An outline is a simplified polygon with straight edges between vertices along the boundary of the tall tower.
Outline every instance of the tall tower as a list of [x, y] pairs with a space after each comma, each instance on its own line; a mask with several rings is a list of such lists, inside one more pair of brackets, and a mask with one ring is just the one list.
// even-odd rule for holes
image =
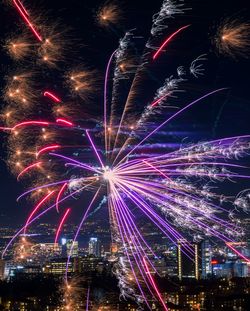
[[205, 279], [212, 275], [212, 252], [210, 243], [208, 240], [204, 240], [201, 245], [202, 266], [202, 278]]
[[[191, 278], [200, 279], [201, 273], [201, 244], [195, 243], [190, 243], [187, 241], [183, 239], [178, 241], [177, 251], [178, 273], [178, 277], [181, 281], [184, 278]], [[187, 253], [185, 249], [185, 244], [187, 244], [188, 242], [189, 249], [193, 250], [193, 254]]]

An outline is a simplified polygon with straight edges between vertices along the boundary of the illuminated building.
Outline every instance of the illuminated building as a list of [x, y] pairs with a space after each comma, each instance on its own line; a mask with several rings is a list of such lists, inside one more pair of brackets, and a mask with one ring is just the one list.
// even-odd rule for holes
[[74, 268], [75, 272], [81, 273], [90, 272], [97, 271], [95, 272], [101, 273], [105, 270], [107, 272], [111, 273], [111, 266], [108, 261], [105, 261], [100, 258], [90, 255], [91, 256], [79, 257], [74, 259]]
[[96, 257], [101, 257], [101, 245], [99, 239], [97, 238], [92, 237], [91, 239], [90, 237], [89, 244], [89, 255], [94, 255]]
[[70, 255], [73, 258], [78, 256], [79, 249], [78, 242], [79, 241], [74, 241], [71, 239], [62, 238], [61, 240], [62, 248], [62, 256], [67, 257]]
[[[194, 278], [198, 280], [200, 278], [201, 274], [201, 244], [194, 243], [190, 243], [185, 240], [179, 240], [178, 243], [177, 252], [177, 256], [178, 262], [177, 260], [178, 272], [178, 277], [181, 281], [184, 278]], [[193, 258], [189, 254], [187, 257], [184, 247], [185, 243], [189, 243], [189, 249], [190, 247], [193, 251]]]
[[[65, 275], [65, 273], [67, 266], [67, 258], [60, 258], [58, 259], [53, 259], [44, 265], [43, 270], [44, 273], [52, 274], [57, 275]], [[69, 273], [74, 272], [74, 266], [72, 260], [69, 263], [68, 267], [68, 271]]]
[[248, 277], [248, 267], [247, 263], [242, 262], [239, 260], [238, 260], [234, 262], [233, 261], [229, 261], [224, 263], [219, 263], [215, 261], [214, 260], [213, 269], [213, 275], [218, 278], [225, 278], [229, 279], [233, 277]]
[[40, 259], [40, 261], [43, 257], [44, 259], [49, 258], [57, 257], [60, 255], [61, 255], [62, 250], [61, 246], [57, 243], [38, 243], [33, 245], [31, 251], [32, 257], [34, 257], [34, 259]]
[[171, 293], [167, 294], [166, 296], [168, 300], [168, 311], [186, 310], [190, 311], [194, 311], [203, 310], [205, 299], [205, 293], [203, 292], [198, 292], [186, 291], [188, 292], [180, 293], [179, 292]]
[[211, 264], [212, 258], [212, 253], [211, 246], [208, 240], [206, 240], [202, 242], [201, 247], [201, 253], [202, 259], [201, 257], [202, 263], [202, 278], [205, 279], [212, 275], [212, 262]]

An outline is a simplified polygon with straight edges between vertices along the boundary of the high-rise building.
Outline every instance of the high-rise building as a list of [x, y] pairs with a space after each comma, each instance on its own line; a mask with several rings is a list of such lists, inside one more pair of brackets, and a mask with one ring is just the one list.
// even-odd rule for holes
[[178, 251], [175, 245], [170, 245], [167, 250], [164, 252], [166, 265], [166, 274], [171, 277], [177, 277], [178, 273], [177, 264], [177, 251]]
[[204, 240], [201, 244], [202, 268], [202, 278], [205, 279], [212, 275], [212, 252], [210, 243], [208, 240]]
[[92, 237], [91, 239], [90, 237], [89, 244], [89, 255], [94, 255], [96, 257], [101, 257], [101, 247], [100, 240], [97, 238]]
[[[192, 278], [199, 279], [201, 275], [201, 244], [195, 243], [191, 243], [186, 240], [179, 240], [178, 243], [177, 253], [178, 265], [177, 263], [178, 269], [178, 276], [181, 281], [184, 278]], [[187, 254], [187, 249], [193, 251], [188, 253]]]
[[61, 240], [62, 248], [62, 256], [65, 257], [69, 256], [73, 258], [78, 256], [79, 247], [78, 246], [78, 241], [74, 241], [71, 239], [62, 238]]

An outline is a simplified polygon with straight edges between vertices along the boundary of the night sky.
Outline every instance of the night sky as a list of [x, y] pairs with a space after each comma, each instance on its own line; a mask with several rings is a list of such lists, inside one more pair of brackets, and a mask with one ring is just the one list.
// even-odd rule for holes
[[[169, 31], [190, 23], [190, 28], [177, 39], [170, 47], [163, 61], [159, 63], [160, 75], [169, 76], [174, 68], [193, 59], [203, 53], [207, 53], [207, 60], [204, 64], [205, 69], [205, 75], [199, 79], [190, 81], [188, 85], [187, 93], [180, 98], [182, 105], [189, 102], [187, 100], [210, 90], [222, 87], [228, 87], [228, 90], [205, 101], [194, 108], [171, 125], [171, 131], [180, 130], [191, 134], [185, 134], [186, 139], [193, 142], [243, 134], [250, 134], [250, 124], [249, 75], [250, 69], [249, 60], [242, 58], [233, 59], [216, 53], [211, 41], [221, 20], [226, 17], [235, 17], [250, 21], [250, 17], [246, 7], [247, 1], [241, 0], [236, 1], [220, 0], [186, 0], [186, 6], [192, 8], [182, 16], [178, 16], [170, 22]], [[162, 0], [147, 1], [139, 0], [116, 1], [122, 7], [123, 19], [120, 24], [108, 29], [100, 27], [97, 23], [95, 17], [98, 7], [104, 2], [95, 0], [73, 0], [69, 1], [57, 0], [30, 1], [26, 0], [25, 3], [32, 2], [33, 14], [40, 13], [48, 23], [58, 20], [64, 29], [68, 29], [68, 37], [72, 42], [69, 48], [69, 52], [63, 70], [69, 68], [73, 64], [84, 62], [93, 68], [97, 68], [102, 75], [109, 57], [118, 45], [119, 39], [124, 35], [125, 31], [136, 28], [136, 33], [147, 38], [150, 29], [153, 14], [157, 12], [161, 6]], [[16, 198], [23, 190], [22, 185], [17, 183], [14, 177], [9, 173], [5, 163], [6, 157], [6, 135], [0, 133], [1, 148], [0, 155], [0, 225], [22, 223], [27, 213], [28, 203], [16, 204]], [[0, 4], [0, 17], [1, 25], [0, 29], [1, 43], [5, 42], [9, 35], [20, 31], [21, 19], [9, 5]], [[2, 89], [5, 84], [5, 75], [16, 66], [6, 54], [4, 49], [0, 49], [1, 71], [0, 85]], [[59, 84], [55, 81], [53, 87], [59, 90]], [[4, 102], [0, 98], [0, 107], [5, 106]], [[250, 187], [245, 182], [244, 187]], [[53, 77], [57, 80], [57, 73]], [[150, 85], [146, 88], [150, 90]], [[96, 112], [101, 114], [101, 110]], [[180, 136], [180, 140], [185, 138]]]

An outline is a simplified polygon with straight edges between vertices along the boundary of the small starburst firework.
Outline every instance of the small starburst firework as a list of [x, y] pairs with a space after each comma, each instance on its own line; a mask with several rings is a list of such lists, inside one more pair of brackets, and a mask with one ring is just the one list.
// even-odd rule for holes
[[103, 26], [108, 27], [106, 26], [114, 25], [118, 23], [122, 20], [122, 13], [120, 7], [117, 2], [107, 1], [99, 10], [97, 16], [97, 20], [100, 25]]
[[239, 57], [249, 57], [250, 47], [250, 24], [236, 19], [225, 19], [219, 27], [215, 40], [216, 45], [219, 52], [228, 56], [236, 58]]

